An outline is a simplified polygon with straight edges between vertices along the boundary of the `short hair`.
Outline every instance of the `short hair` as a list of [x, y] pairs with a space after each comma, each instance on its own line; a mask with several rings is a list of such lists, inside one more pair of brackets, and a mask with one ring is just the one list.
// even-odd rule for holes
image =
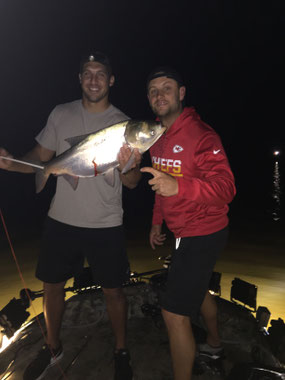
[[90, 51], [89, 53], [82, 56], [80, 63], [80, 73], [82, 73], [85, 64], [89, 62], [98, 62], [106, 67], [107, 71], [110, 77], [112, 74], [112, 69], [111, 64], [109, 59], [104, 53], [97, 51]]

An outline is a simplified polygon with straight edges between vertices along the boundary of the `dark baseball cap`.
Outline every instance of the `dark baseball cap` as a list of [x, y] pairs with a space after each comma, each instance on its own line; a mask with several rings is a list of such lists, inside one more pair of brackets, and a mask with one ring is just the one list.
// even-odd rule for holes
[[80, 73], [82, 73], [83, 69], [85, 64], [91, 62], [98, 62], [105, 66], [109, 75], [112, 75], [112, 69], [111, 64], [109, 59], [104, 53], [97, 51], [91, 51], [86, 54], [83, 55], [80, 62]]
[[148, 89], [149, 82], [154, 79], [161, 77], [165, 77], [173, 79], [180, 85], [178, 86], [184, 86], [184, 82], [182, 77], [177, 71], [177, 70], [169, 66], [162, 66], [158, 67], [151, 72], [147, 78], [147, 82], [146, 85]]

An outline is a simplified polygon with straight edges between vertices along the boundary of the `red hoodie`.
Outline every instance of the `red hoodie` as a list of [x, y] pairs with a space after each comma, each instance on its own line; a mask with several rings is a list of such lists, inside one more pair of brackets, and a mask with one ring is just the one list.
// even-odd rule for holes
[[197, 236], [210, 234], [219, 231], [228, 225], [228, 205], [232, 200], [236, 192], [233, 175], [231, 171], [227, 157], [219, 137], [213, 129], [201, 120], [193, 107], [185, 107], [182, 113], [167, 131], [150, 149], [153, 168], [174, 176], [178, 182], [179, 190], [177, 195], [168, 197], [156, 195], [152, 223], [161, 225], [164, 219], [170, 230], [174, 233], [175, 237]]

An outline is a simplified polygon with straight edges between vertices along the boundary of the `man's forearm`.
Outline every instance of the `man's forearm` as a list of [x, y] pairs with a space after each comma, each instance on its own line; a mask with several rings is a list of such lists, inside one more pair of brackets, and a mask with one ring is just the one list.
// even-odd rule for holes
[[[38, 144], [32, 149], [23, 156], [19, 158], [19, 160], [28, 161], [35, 163], [45, 162], [50, 160], [53, 156], [55, 152], [51, 150], [45, 148]], [[17, 162], [3, 159], [2, 162], [1, 168], [10, 171], [25, 173], [35, 173], [35, 168], [29, 165], [24, 164]], [[0, 155], [1, 155], [13, 158], [5, 149], [0, 149]], [[4, 164], [5, 161], [5, 166]]]
[[19, 162], [17, 162], [17, 160], [26, 161], [31, 161], [31, 159], [26, 156], [26, 155], [22, 157], [18, 158], [15, 159], [14, 157], [9, 154], [9, 155], [5, 156], [8, 158], [1, 160], [6, 164], [4, 165], [2, 164], [1, 168], [5, 170], [13, 172], [28, 173], [34, 173], [34, 168], [30, 165]]
[[[31, 173], [31, 174], [35, 172], [35, 168], [29, 165], [19, 163], [15, 162], [13, 162], [11, 166], [9, 166], [8, 170], [10, 171], [23, 173], [27, 173], [27, 174]], [[26, 159], [22, 158], [20, 158], [24, 160]]]
[[125, 186], [130, 189], [132, 189], [136, 187], [141, 178], [141, 173], [138, 165], [136, 167], [128, 171], [127, 173], [123, 174], [120, 171], [120, 177], [123, 184]]

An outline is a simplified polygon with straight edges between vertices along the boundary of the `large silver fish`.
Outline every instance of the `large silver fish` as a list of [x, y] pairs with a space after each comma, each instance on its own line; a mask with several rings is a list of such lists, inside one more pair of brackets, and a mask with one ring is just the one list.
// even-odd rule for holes
[[[93, 177], [101, 174], [105, 175], [106, 182], [112, 186], [114, 185], [114, 170], [119, 164], [117, 158], [119, 151], [123, 144], [127, 144], [132, 149], [137, 148], [140, 153], [144, 153], [159, 139], [166, 129], [159, 122], [153, 121], [143, 121], [127, 120], [102, 129], [94, 133], [86, 135], [68, 138], [66, 140], [72, 147], [46, 163], [42, 163], [38, 164], [30, 161], [19, 160], [1, 156], [0, 158], [11, 160], [35, 167], [37, 168], [36, 173], [36, 192], [38, 193], [43, 189], [50, 174], [61, 175], [70, 183], [74, 190], [77, 188], [79, 177]], [[134, 154], [132, 154], [124, 169], [123, 167], [122, 173], [129, 171], [133, 164], [134, 160]]]

